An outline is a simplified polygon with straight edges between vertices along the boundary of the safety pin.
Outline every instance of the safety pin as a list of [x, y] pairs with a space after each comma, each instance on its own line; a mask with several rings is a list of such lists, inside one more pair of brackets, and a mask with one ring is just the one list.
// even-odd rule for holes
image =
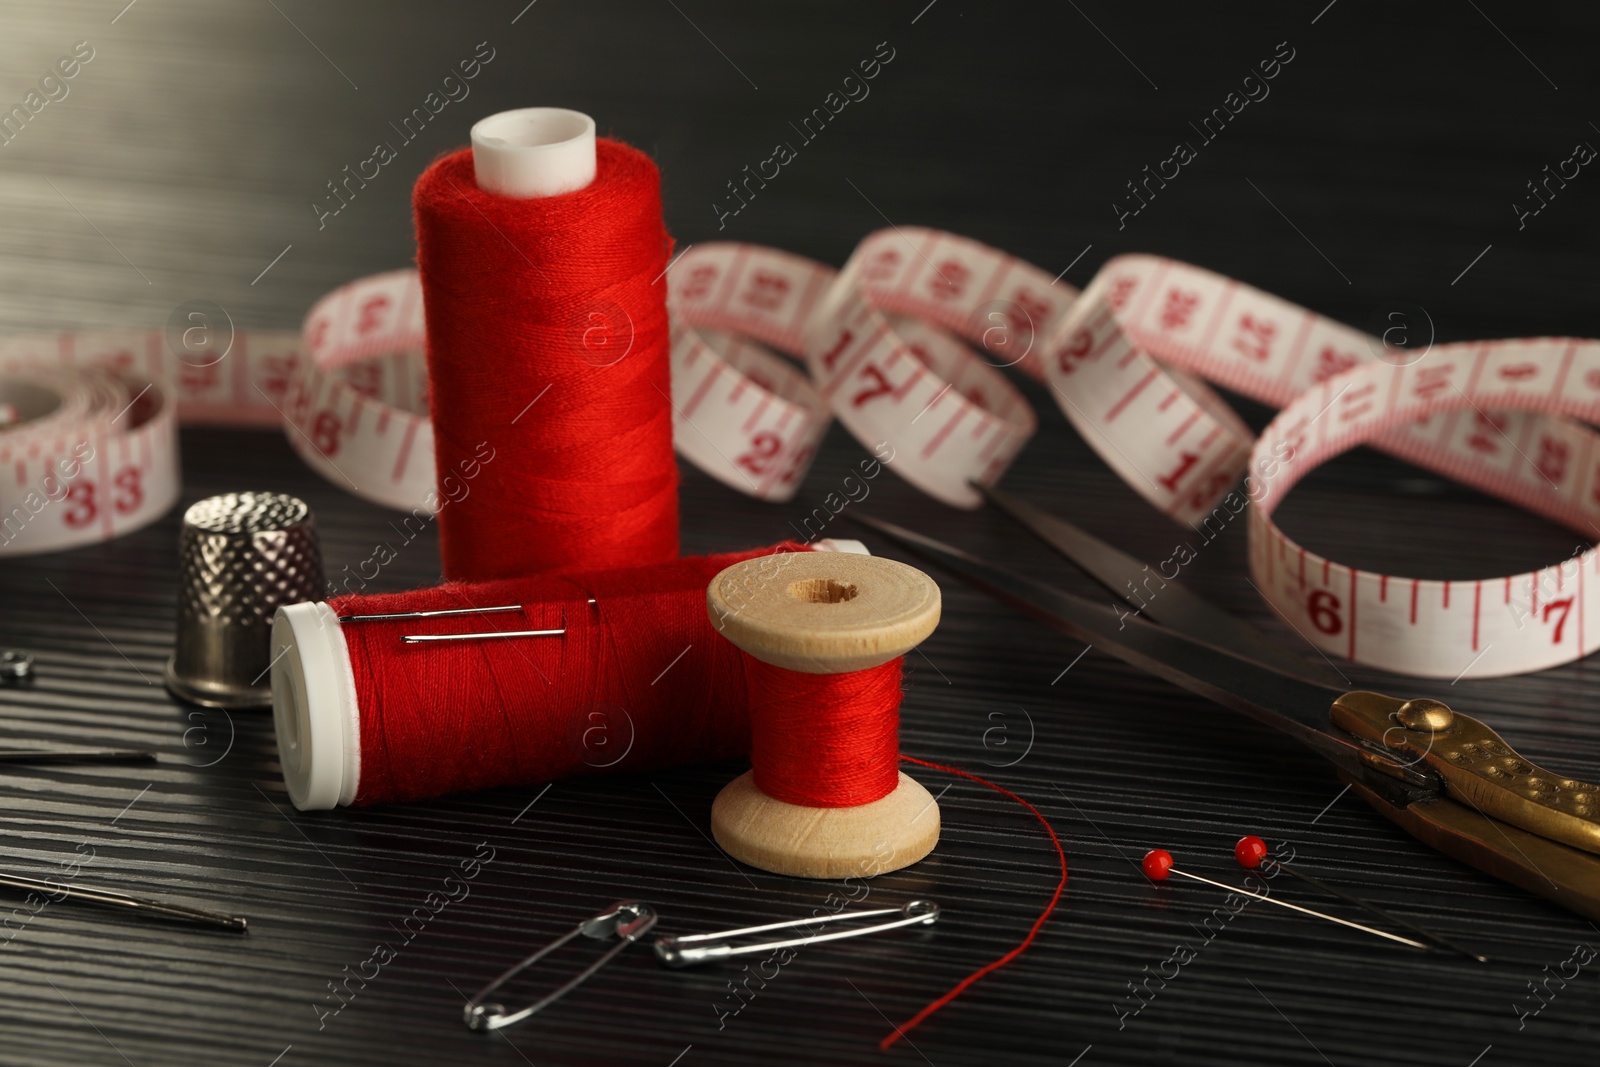
[[[757, 954], [886, 931], [916, 924], [931, 925], [937, 921], [940, 911], [937, 902], [918, 899], [899, 907], [836, 914], [749, 927], [713, 933], [658, 938], [653, 946], [658, 959], [668, 967], [679, 968], [741, 956]], [[899, 919], [862, 928], [815, 934], [792, 939], [737, 946], [728, 943], [738, 938], [778, 930], [806, 927], [840, 921], [872, 918], [899, 914]]]
[[[476, 1030], [495, 1030], [520, 1022], [560, 999], [611, 961], [619, 952], [646, 934], [657, 923], [658, 915], [650, 906], [638, 901], [624, 901], [589, 919], [514, 965], [477, 993], [464, 1008], [463, 1017], [467, 1027]], [[486, 999], [520, 973], [580, 935], [602, 941], [615, 936], [619, 942], [580, 974], [530, 1006], [510, 1013], [499, 1003], [485, 1003]]]

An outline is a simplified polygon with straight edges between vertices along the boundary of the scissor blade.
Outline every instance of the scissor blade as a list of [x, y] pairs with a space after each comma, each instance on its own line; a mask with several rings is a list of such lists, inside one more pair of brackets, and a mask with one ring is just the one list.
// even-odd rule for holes
[[[1366, 748], [1329, 732], [1329, 707], [1345, 691], [1286, 674], [1196, 639], [1041, 584], [992, 565], [958, 549], [890, 523], [857, 514], [853, 517], [1026, 615], [1146, 671], [1292, 736], [1350, 773], [1364, 773]], [[1409, 771], [1405, 777], [1419, 787], [1436, 785], [1428, 776]]]
[[1334, 671], [1299, 656], [1257, 628], [1210, 603], [1167, 576], [1097, 538], [1077, 526], [1001, 489], [974, 484], [975, 488], [1004, 513], [1099, 582], [1115, 596], [1128, 601], [1129, 610], [1236, 655], [1324, 685], [1339, 685], [1341, 680]]

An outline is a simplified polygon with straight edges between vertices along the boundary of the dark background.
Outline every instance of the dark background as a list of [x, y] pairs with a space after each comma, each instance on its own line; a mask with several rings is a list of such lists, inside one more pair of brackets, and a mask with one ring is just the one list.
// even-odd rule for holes
[[[719, 1032], [730, 971], [664, 972], [638, 951], [554, 1009], [499, 1038], [469, 1034], [458, 1022], [462, 999], [522, 953], [618, 898], [650, 900], [679, 932], [810, 914], [830, 888], [735, 868], [706, 842], [708, 804], [735, 765], [505, 790], [429, 804], [300, 815], [289, 809], [266, 716], [194, 712], [170, 702], [157, 680], [170, 649], [178, 512], [107, 546], [2, 564], [0, 644], [34, 650], [42, 677], [31, 692], [0, 691], [10, 736], [152, 745], [158, 768], [0, 772], [7, 868], [45, 874], [84, 841], [96, 851], [82, 881], [238, 910], [254, 922], [249, 939], [130, 922], [72, 905], [52, 905], [0, 948], [0, 1061], [19, 1064], [522, 1063], [612, 1064], [863, 1063], [1503, 1064], [1595, 1059], [1596, 964], [1520, 1028], [1514, 1004], [1579, 943], [1600, 944], [1595, 926], [1429, 852], [1346, 796], [1324, 764], [1274, 736], [1092, 652], [1061, 677], [1080, 649], [947, 581], [945, 621], [911, 668], [902, 749], [986, 773], [1039, 804], [1064, 838], [1073, 875], [1061, 909], [1028, 955], [973, 989], [886, 1056], [873, 1047], [890, 1026], [1019, 939], [1051, 891], [1055, 858], [1029, 815], [965, 781], [943, 794], [944, 839], [931, 859], [873, 882], [872, 901], [931, 896], [946, 908], [937, 930], [807, 950]], [[97, 56], [0, 156], [0, 327], [158, 327], [186, 299], [220, 302], [241, 327], [293, 328], [316, 297], [347, 279], [411, 261], [410, 183], [435, 154], [465, 143], [470, 122], [499, 109], [541, 103], [578, 108], [660, 161], [669, 225], [681, 244], [720, 237], [771, 244], [836, 264], [885, 220], [946, 228], [1002, 247], [1050, 271], [1081, 287], [1112, 254], [1153, 251], [1219, 270], [1358, 326], [1392, 299], [1422, 304], [1443, 340], [1597, 332], [1594, 252], [1600, 200], [1586, 171], [1520, 232], [1511, 202], [1597, 128], [1594, 6], [1577, 3], [995, 4], [757, 5], [707, 2], [427, 4], [115, 0], [0, 5], [0, 102], [10, 107], [74, 41], [89, 39]], [[1339, 560], [1416, 576], [1473, 579], [1540, 566], [1570, 554], [1573, 536], [1395, 463], [1357, 453], [1309, 478], [1281, 513], [1292, 536]], [[1507, 961], [1490, 966], [1408, 952], [1336, 927], [1250, 907], [1119, 1031], [1114, 1005], [1222, 900], [1220, 890], [1147, 884], [1133, 864], [1153, 844], [1210, 875], [1235, 878], [1228, 846], [1245, 831], [1292, 844], [1307, 868]], [[1445, 686], [1350, 670], [1359, 684], [1442, 696], [1491, 722], [1527, 757], [1589, 780], [1600, 775], [1593, 665], [1578, 664], [1534, 676]], [[243, 487], [292, 490], [316, 508], [329, 572], [368, 555], [391, 516], [319, 480], [275, 433], [186, 430], [184, 501]], [[1026, 386], [1043, 425], [1005, 482], [1148, 559], [1164, 558], [1181, 535], [1099, 465], [1041, 390]], [[779, 540], [865, 453], [836, 426], [810, 478], [790, 505], [759, 505], [687, 469], [682, 500], [686, 552]], [[1087, 583], [992, 513], [957, 513], [883, 478], [864, 508], [1087, 593]], [[320, 232], [309, 205], [483, 40], [497, 52], [482, 76]], [[466, 901], [452, 905], [320, 1033], [312, 1004], [482, 841], [497, 851]], [[1110, 204], [1284, 40], [1296, 59], [1120, 233]], [[719, 235], [712, 203], [885, 40], [894, 62]], [[1242, 523], [1192, 567], [1192, 587], [1282, 634], [1246, 582]], [[391, 589], [437, 580], [435, 546], [419, 540], [382, 574]]]

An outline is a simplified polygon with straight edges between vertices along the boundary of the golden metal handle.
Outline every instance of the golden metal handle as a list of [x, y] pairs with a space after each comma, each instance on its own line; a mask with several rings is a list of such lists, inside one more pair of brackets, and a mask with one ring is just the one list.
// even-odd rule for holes
[[[1518, 827], [1540, 837], [1594, 853], [1600, 853], [1600, 786], [1549, 773], [1521, 757], [1498, 734], [1481, 722], [1432, 699], [1401, 700], [1371, 692], [1356, 691], [1340, 696], [1332, 705], [1330, 716], [1333, 725], [1384, 748], [1408, 765], [1423, 764], [1443, 777], [1448, 794], [1482, 815]], [[1374, 769], [1388, 769], [1387, 761], [1373, 760]]]
[[1543, 837], [1485, 817], [1466, 806], [1446, 798], [1398, 804], [1352, 776], [1342, 773], [1341, 778], [1374, 808], [1422, 842], [1473, 867], [1553, 901], [1588, 919], [1600, 920], [1600, 857], [1554, 842]]

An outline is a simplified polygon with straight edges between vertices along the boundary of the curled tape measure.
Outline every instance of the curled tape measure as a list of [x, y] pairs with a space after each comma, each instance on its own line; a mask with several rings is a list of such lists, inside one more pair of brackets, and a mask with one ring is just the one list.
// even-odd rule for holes
[[306, 317], [304, 335], [305, 358], [294, 381], [284, 413], [288, 437], [293, 448], [310, 465], [330, 481], [366, 499], [402, 510], [437, 511], [433, 428], [427, 412], [427, 369], [422, 353], [425, 340], [421, 286], [416, 270], [399, 270], [352, 281], [317, 301]]
[[1315, 644], [1332, 654], [1406, 673], [1430, 677], [1489, 677], [1542, 669], [1583, 657], [1600, 645], [1600, 615], [1587, 588], [1600, 579], [1600, 553], [1594, 548], [1538, 572], [1493, 579], [1456, 582], [1399, 578], [1334, 564], [1299, 547], [1271, 522], [1272, 513], [1289, 489], [1314, 466], [1359, 444], [1386, 441], [1398, 427], [1426, 465], [1565, 523], [1593, 540], [1600, 517], [1600, 457], [1591, 431], [1558, 420], [1521, 418], [1516, 437], [1510, 436], [1509, 412], [1561, 413], [1600, 423], [1600, 342], [1543, 338], [1435, 347], [1414, 365], [1396, 366], [1377, 360], [1336, 376], [1290, 403], [1264, 432], [1251, 457], [1251, 469], [1262, 474], [1251, 518], [1250, 568], [1262, 593]]
[[[993, 364], [932, 323], [958, 329], [1003, 352], [1006, 342], [988, 327], [982, 311], [1010, 276], [1038, 290], [1037, 283], [1017, 261], [976, 243], [931, 230], [905, 229], [875, 233], [861, 243], [812, 316], [807, 329], [806, 358], [820, 393], [855, 437], [875, 453], [886, 443], [893, 451], [889, 467], [943, 503], [975, 509], [983, 499], [968, 483], [988, 484], [997, 480], [1037, 427], [1033, 410]], [[996, 301], [993, 308], [1016, 307], [1013, 302]]]
[[229, 334], [220, 350], [207, 344], [177, 357], [159, 331], [93, 331], [22, 336], [0, 340], [0, 557], [56, 551], [105, 541], [148, 525], [174, 505], [180, 489], [177, 422], [270, 425], [280, 420], [277, 411], [294, 370], [298, 340], [290, 333]]
[[838, 275], [833, 269], [808, 259], [772, 249], [728, 243], [705, 243], [689, 248], [668, 272], [668, 299], [673, 321], [671, 359], [675, 447], [686, 458], [730, 487], [761, 499], [783, 501], [793, 497], [830, 422], [829, 408], [800, 370], [761, 346], [766, 344], [795, 356], [802, 354], [804, 330], [816, 306]]
[[[1600, 506], [1594, 492], [1600, 460], [1594, 433], [1560, 415], [1595, 417], [1600, 377], [1600, 344], [1591, 341], [1519, 340], [1390, 351], [1374, 338], [1212, 272], [1155, 257], [1123, 255], [1107, 263], [1055, 328], [1042, 351], [1046, 380], [1087, 441], [1137, 491], [1166, 513], [1202, 532], [1223, 528], [1251, 499], [1251, 569], [1265, 597], [1323, 651], [1398, 671], [1432, 677], [1489, 676], [1534, 670], [1575, 659], [1593, 649], [1597, 627], [1584, 617], [1582, 571], [1596, 566], [1592, 551], [1534, 575], [1475, 582], [1418, 581], [1353, 570], [1306, 552], [1277, 530], [1269, 518], [1285, 492], [1318, 463], [1363, 442], [1596, 537]], [[1218, 397], [1191, 374], [1284, 409], [1258, 443]], [[1244, 492], [1230, 491], [1249, 466]]]

